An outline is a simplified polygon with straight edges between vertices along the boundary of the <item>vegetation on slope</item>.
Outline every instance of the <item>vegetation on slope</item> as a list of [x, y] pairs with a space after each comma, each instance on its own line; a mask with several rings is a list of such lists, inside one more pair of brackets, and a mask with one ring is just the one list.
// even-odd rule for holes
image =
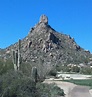
[[32, 78], [31, 76], [31, 72], [32, 68], [30, 64], [21, 63], [23, 64], [20, 67], [20, 71], [14, 71], [14, 69], [12, 61], [6, 60], [8, 61], [3, 62], [5, 61], [0, 60], [0, 97], [55, 97], [59, 95], [59, 96], [63, 96], [64, 95], [64, 91], [58, 87], [54, 84], [49, 84], [43, 83], [40, 81], [41, 79], [35, 84], [35, 83]]

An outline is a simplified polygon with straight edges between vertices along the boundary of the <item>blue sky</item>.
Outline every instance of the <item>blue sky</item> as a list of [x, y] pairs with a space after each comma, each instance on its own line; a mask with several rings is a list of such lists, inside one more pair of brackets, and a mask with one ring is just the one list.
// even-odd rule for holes
[[92, 0], [0, 0], [0, 48], [4, 48], [18, 41], [18, 39], [21, 39], [28, 35], [28, 33], [31, 27], [32, 27], [39, 21], [39, 17], [43, 14], [47, 15], [49, 19], [49, 23], [55, 30], [59, 32], [63, 32], [65, 34], [69, 35], [74, 38], [77, 43], [78, 44], [83, 48], [92, 52]]

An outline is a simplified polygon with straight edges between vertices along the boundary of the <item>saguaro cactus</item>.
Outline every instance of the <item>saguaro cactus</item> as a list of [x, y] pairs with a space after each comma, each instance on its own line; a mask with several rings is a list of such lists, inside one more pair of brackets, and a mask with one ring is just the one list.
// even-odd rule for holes
[[13, 50], [12, 52], [12, 56], [14, 67], [15, 72], [16, 71], [20, 69], [19, 68], [21, 63], [21, 40], [19, 40], [18, 45], [18, 50], [16, 51]]
[[18, 56], [18, 52], [13, 50], [12, 53], [12, 58], [14, 66], [14, 70], [17, 71], [18, 67], [17, 69]]
[[37, 79], [38, 75], [37, 72], [37, 68], [35, 67], [33, 67], [31, 73], [32, 80], [36, 83], [37, 83]]
[[19, 38], [18, 47], [18, 63], [17, 67], [18, 65], [18, 71], [21, 63], [21, 40]]

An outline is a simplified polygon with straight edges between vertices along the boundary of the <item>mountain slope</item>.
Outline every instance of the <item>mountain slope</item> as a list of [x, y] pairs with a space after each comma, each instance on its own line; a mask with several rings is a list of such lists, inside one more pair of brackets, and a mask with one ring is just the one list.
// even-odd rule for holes
[[[24, 62], [28, 62], [32, 65], [35, 65], [43, 69], [43, 73], [45, 71], [47, 71], [53, 67], [53, 66], [66, 64], [66, 65], [70, 63], [78, 64], [81, 63], [85, 63], [87, 64], [92, 56], [90, 53], [91, 52], [86, 51], [82, 48], [75, 42], [74, 38], [72, 38], [68, 35], [67, 35], [60, 33], [59, 33], [52, 28], [51, 27], [48, 23], [48, 18], [44, 15], [42, 15], [40, 19], [40, 20], [37, 25], [32, 28], [31, 29], [29, 33], [21, 42], [21, 52], [22, 58]], [[4, 50], [3, 54], [0, 53], [1, 55], [7, 59], [7, 58], [11, 58], [11, 53], [12, 49], [17, 50], [18, 48], [18, 43], [14, 43], [16, 44], [10, 46], [5, 49]]]

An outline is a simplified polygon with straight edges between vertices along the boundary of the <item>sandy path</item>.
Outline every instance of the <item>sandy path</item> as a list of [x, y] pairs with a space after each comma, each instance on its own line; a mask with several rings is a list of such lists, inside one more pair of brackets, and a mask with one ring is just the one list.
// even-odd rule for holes
[[49, 80], [45, 80], [44, 83], [48, 83], [48, 84], [52, 83], [56, 83], [58, 87], [59, 87], [64, 90], [65, 95], [66, 93], [65, 97], [69, 97], [69, 95], [72, 90], [76, 85], [72, 83], [60, 81]]
[[69, 97], [92, 97], [89, 92], [89, 87], [85, 86], [76, 86], [76, 88], [75, 86], [71, 92], [70, 91]]
[[47, 79], [43, 82], [45, 83], [49, 83], [48, 84], [52, 83], [56, 83], [58, 87], [59, 86], [62, 90], [63, 88], [65, 95], [66, 93], [65, 97], [92, 97], [92, 90], [89, 91], [89, 87], [85, 86], [82, 86], [76, 85], [72, 83], [60, 81], [52, 80]]

